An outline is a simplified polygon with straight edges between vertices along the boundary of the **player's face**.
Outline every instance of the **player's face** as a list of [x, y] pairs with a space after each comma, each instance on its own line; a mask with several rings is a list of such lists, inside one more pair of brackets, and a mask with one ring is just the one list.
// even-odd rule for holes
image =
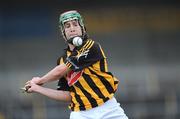
[[65, 22], [64, 27], [66, 38], [68, 39], [72, 38], [76, 36], [82, 36], [82, 32], [81, 27], [79, 24], [78, 20], [73, 20]]

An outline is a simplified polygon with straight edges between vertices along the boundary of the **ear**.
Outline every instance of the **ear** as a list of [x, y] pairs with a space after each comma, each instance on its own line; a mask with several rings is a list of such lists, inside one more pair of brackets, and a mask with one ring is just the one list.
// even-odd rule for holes
[[66, 42], [67, 40], [67, 36], [66, 38], [65, 30], [61, 30], [61, 34], [65, 40]]

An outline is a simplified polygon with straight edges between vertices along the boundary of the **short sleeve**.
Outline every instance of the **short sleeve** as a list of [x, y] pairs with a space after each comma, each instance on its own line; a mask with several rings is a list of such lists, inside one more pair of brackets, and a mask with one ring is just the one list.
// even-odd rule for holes
[[75, 71], [79, 71], [93, 64], [102, 59], [106, 58], [102, 49], [99, 43], [97, 43], [93, 41], [90, 42], [91, 44], [86, 45], [86, 48], [85, 46], [79, 50], [79, 52], [74, 55], [69, 55], [71, 56], [67, 57], [66, 61], [66, 65], [70, 68]]
[[[57, 90], [69, 91], [70, 89], [69, 84], [68, 86], [67, 80], [63, 77], [59, 79], [58, 82], [57, 86]], [[61, 65], [59, 64], [63, 63], [63, 57], [59, 57], [61, 58], [58, 58], [57, 63], [57, 65]]]
[[63, 77], [64, 78], [59, 79], [57, 87], [57, 90], [69, 91], [70, 89], [69, 84], [68, 86], [67, 80]]

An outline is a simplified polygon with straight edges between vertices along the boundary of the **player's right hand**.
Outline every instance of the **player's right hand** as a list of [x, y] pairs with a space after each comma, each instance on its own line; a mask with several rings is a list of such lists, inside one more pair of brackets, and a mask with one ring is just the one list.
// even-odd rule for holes
[[41, 79], [40, 77], [33, 77], [32, 79], [26, 82], [26, 85], [30, 83], [31, 82], [32, 82], [38, 85], [42, 85], [41, 81], [40, 83]]
[[26, 84], [24, 88], [26, 90], [24, 91], [28, 93], [37, 92], [39, 87], [41, 87], [39, 85], [35, 83], [31, 80], [32, 81], [30, 81]]

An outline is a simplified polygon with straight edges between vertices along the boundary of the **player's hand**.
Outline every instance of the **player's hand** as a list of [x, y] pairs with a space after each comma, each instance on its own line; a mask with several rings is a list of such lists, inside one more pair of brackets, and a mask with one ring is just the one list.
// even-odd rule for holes
[[[32, 79], [26, 82], [24, 87], [20, 89], [24, 92], [30, 93], [35, 91], [34, 88], [35, 87], [37, 87], [34, 85], [42, 85], [42, 83], [40, 83], [40, 77], [33, 77]], [[33, 86], [33, 87], [32, 88], [32, 86]]]
[[40, 77], [33, 77], [31, 81], [35, 83], [35, 84], [42, 85], [42, 84], [41, 81], [40, 83], [41, 79]]
[[39, 87], [41, 87], [32, 81], [30, 81], [25, 85], [24, 90], [25, 88], [25, 92], [30, 93], [39, 91], [38, 90]]
[[31, 82], [35, 82], [33, 83], [40, 85], [44, 85], [40, 82], [41, 80], [41, 78], [39, 77], [33, 77], [33, 78], [25, 83], [25, 84], [29, 84]]

